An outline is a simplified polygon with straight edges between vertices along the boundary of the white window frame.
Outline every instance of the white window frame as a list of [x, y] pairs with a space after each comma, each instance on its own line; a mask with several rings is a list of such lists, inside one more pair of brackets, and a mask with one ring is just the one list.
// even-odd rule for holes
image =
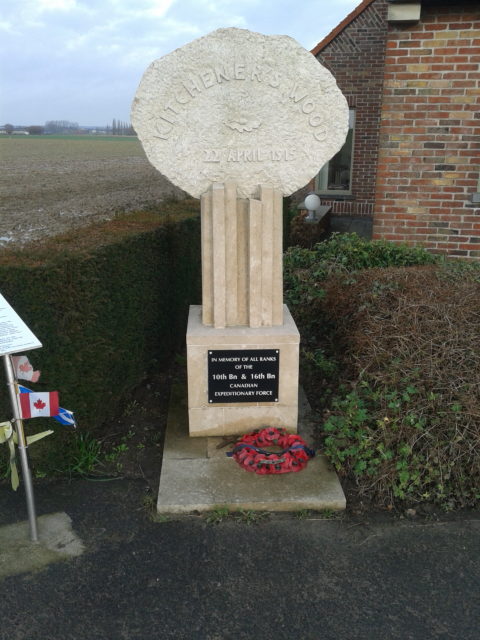
[[355, 110], [351, 108], [349, 111], [349, 132], [352, 131], [352, 134], [348, 142], [348, 136], [345, 144], [351, 145], [349, 185], [349, 189], [345, 190], [339, 189], [328, 189], [328, 178], [330, 161], [324, 165], [315, 178], [315, 190], [318, 194], [337, 195], [352, 195], [352, 184], [353, 164], [354, 160], [353, 153], [354, 149], [355, 127]]

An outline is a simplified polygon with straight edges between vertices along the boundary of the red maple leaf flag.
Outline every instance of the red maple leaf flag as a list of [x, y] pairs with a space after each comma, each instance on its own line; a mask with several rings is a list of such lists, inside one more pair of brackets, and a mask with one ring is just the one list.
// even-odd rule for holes
[[40, 376], [40, 371], [34, 371], [33, 367], [30, 363], [26, 355], [22, 355], [20, 356], [12, 356], [12, 363], [14, 368], [15, 374], [18, 379], [22, 379], [27, 380], [33, 382], [37, 382]]
[[58, 391], [53, 392], [40, 392], [22, 393], [19, 395], [21, 410], [21, 415], [23, 419], [39, 417], [49, 417], [58, 415], [59, 408]]

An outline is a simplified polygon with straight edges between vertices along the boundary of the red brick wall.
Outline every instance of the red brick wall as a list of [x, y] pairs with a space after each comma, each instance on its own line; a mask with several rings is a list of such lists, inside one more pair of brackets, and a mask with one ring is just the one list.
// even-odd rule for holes
[[404, 27], [390, 26], [386, 46], [384, 94], [381, 118], [379, 158], [373, 237], [424, 245], [434, 252], [469, 258], [480, 258], [480, 209], [470, 201], [476, 191], [480, 168], [480, 18], [477, 3], [458, 2], [423, 3], [420, 23]]
[[387, 34], [386, 17], [386, 0], [377, 0], [370, 5], [328, 44], [322, 50], [317, 56], [318, 60], [332, 72], [350, 107], [354, 107], [356, 112], [356, 125], [355, 129], [352, 184], [352, 197], [343, 199], [322, 198], [322, 202], [332, 204], [332, 213], [354, 215], [372, 215], [375, 201], [375, 182], [378, 148], [379, 128], [384, 70], [385, 43]]

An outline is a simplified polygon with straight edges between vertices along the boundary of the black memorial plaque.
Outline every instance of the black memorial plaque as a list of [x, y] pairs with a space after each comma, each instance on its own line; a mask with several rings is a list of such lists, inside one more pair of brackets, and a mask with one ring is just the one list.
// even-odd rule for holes
[[236, 403], [247, 402], [251, 403], [268, 402], [278, 402], [279, 374], [279, 350], [253, 350], [208, 350], [208, 397], [209, 403]]

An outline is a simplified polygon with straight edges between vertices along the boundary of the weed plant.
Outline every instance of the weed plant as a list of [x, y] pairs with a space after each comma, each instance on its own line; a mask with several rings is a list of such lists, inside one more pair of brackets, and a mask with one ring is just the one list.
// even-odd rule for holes
[[226, 520], [235, 520], [247, 525], [256, 524], [263, 520], [268, 516], [268, 512], [263, 512], [246, 509], [241, 509], [237, 512], [231, 512], [227, 506], [217, 506], [206, 515], [206, 522], [209, 524], [218, 524]]
[[263, 520], [267, 519], [268, 513], [266, 512], [257, 511], [251, 510], [247, 510], [241, 509], [238, 513], [236, 517], [237, 521], [249, 525], [253, 524], [257, 524]]
[[102, 450], [101, 443], [87, 432], [70, 434], [68, 439], [61, 439], [61, 446], [44, 448], [41, 456], [34, 464], [34, 470], [36, 478], [65, 476], [69, 477], [88, 476], [93, 472], [102, 459]]
[[218, 524], [225, 520], [231, 515], [228, 507], [224, 506], [217, 506], [211, 511], [206, 515], [206, 522], [209, 524]]

